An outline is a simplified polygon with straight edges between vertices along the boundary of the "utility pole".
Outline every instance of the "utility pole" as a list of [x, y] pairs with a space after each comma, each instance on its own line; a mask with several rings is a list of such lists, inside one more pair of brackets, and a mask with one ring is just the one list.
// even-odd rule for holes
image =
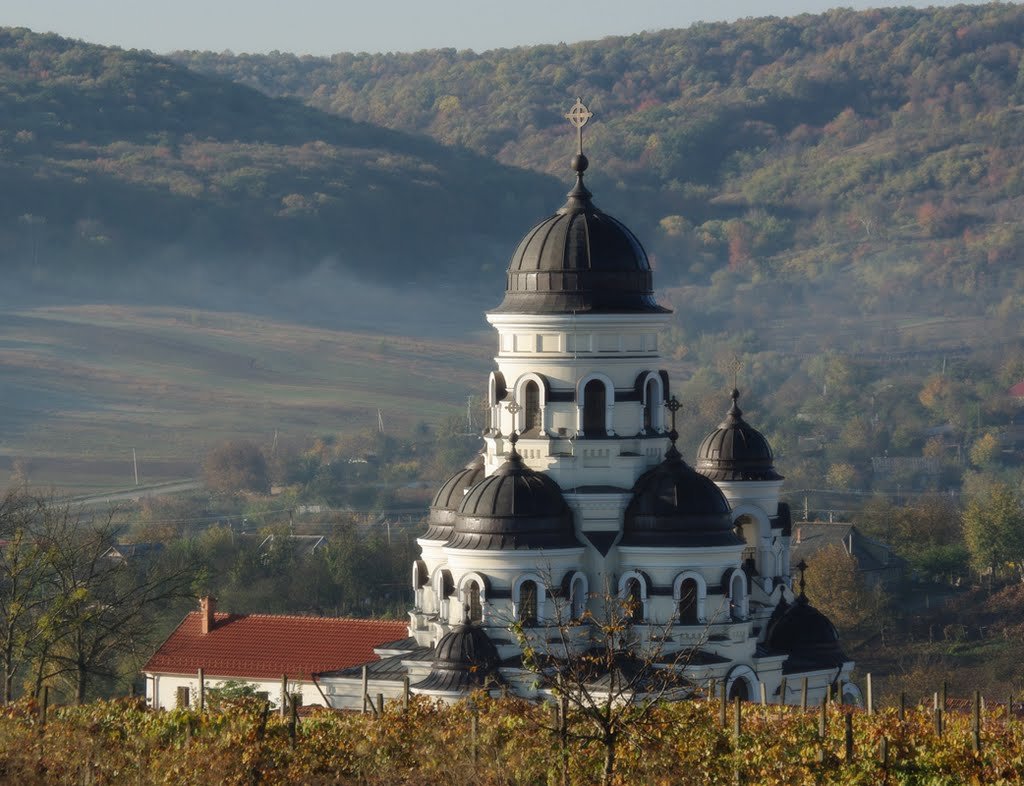
[[382, 410], [378, 408], [377, 412], [378, 420], [378, 427], [379, 433], [384, 433], [384, 424], [383, 419]]
[[139, 486], [139, 477], [136, 450], [133, 446], [132, 450], [133, 458], [134, 476], [135, 486]]

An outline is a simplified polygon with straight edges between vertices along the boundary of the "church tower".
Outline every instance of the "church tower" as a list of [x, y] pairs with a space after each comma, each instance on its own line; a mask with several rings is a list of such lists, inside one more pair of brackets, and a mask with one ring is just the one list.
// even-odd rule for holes
[[702, 686], [713, 680], [731, 694], [754, 698], [761, 682], [773, 701], [794, 700], [796, 683], [782, 695], [783, 677], [808, 677], [811, 700], [848, 679], [852, 665], [839, 648], [834, 626], [790, 588], [788, 507], [778, 501], [782, 483], [768, 441], [742, 418], [736, 390], [726, 418], [700, 445], [695, 470], [684, 459], [676, 443], [677, 403], [659, 356], [658, 339], [672, 313], [656, 302], [650, 265], [641, 243], [625, 225], [599, 209], [584, 182], [589, 163], [583, 148], [583, 128], [592, 115], [578, 98], [566, 117], [576, 129], [575, 182], [564, 205], [525, 234], [509, 261], [503, 301], [486, 315], [497, 334], [496, 368], [488, 380], [489, 421], [479, 456], [439, 488], [412, 572], [415, 604], [409, 615], [409, 639], [380, 654], [402, 663], [417, 692], [454, 699], [486, 684], [485, 676], [529, 697], [543, 690], [518, 662], [522, 642], [509, 629], [548, 645], [569, 627], [573, 638], [561, 648], [587, 647], [588, 618], [600, 619], [611, 603], [629, 609], [631, 634], [640, 649], [656, 643], [659, 655], [679, 664], [689, 685]]

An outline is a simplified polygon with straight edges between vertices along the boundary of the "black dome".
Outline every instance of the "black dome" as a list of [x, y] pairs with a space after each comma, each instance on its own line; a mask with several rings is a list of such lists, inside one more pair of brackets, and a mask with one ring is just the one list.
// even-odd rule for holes
[[427, 531], [419, 537], [426, 540], [447, 540], [452, 533], [456, 513], [468, 489], [484, 478], [484, 456], [479, 454], [461, 470], [444, 482], [431, 503]]
[[454, 531], [447, 544], [451, 548], [474, 549], [547, 549], [572, 548], [580, 545], [574, 534], [573, 516], [565, 501], [558, 484], [546, 475], [535, 471], [526, 466], [519, 454], [514, 449], [508, 460], [492, 474], [472, 487], [463, 500], [454, 523]]
[[569, 194], [567, 203], [552, 216], [533, 227], [522, 240], [511, 259], [507, 273], [506, 296], [494, 312], [531, 313], [664, 313], [669, 311], [655, 303], [651, 270], [646, 253], [636, 236], [621, 222], [598, 209], [591, 200], [591, 194], [582, 183], [582, 172], [586, 162], [573, 160], [578, 172], [576, 185]]
[[633, 486], [633, 497], [625, 511], [623, 546], [723, 546], [738, 545], [742, 542], [733, 530], [730, 506], [723, 494], [712, 481], [696, 472], [684, 462], [673, 444], [664, 461], [641, 476]]
[[836, 667], [848, 660], [840, 645], [838, 632], [834, 625], [825, 615], [810, 604], [802, 590], [792, 605], [788, 605], [784, 599], [780, 603], [780, 607], [786, 604], [781, 613], [773, 614], [766, 633], [766, 644], [772, 650], [790, 655], [794, 666], [811, 665]]
[[732, 405], [725, 418], [714, 431], [704, 438], [698, 449], [696, 471], [715, 481], [728, 481], [747, 480], [754, 481], [781, 480], [782, 476], [775, 472], [773, 464], [773, 451], [763, 435], [744, 421], [737, 403], [739, 392], [736, 388], [732, 392]]
[[424, 690], [463, 691], [483, 687], [496, 670], [500, 662], [498, 651], [483, 629], [475, 625], [463, 624], [455, 627], [441, 638], [435, 646], [431, 672], [426, 678], [411, 687]]

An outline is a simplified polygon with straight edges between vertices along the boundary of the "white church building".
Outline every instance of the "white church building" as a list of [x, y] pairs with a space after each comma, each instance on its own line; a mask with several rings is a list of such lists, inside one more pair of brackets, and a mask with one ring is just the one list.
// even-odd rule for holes
[[[454, 700], [480, 688], [532, 697], [544, 694], [548, 682], [522, 661], [524, 639], [546, 655], [552, 673], [572, 652], [599, 645], [600, 619], [626, 613], [632, 648], [671, 670], [696, 693], [713, 682], [728, 695], [755, 698], [763, 688], [770, 702], [799, 702], [806, 677], [809, 702], [818, 702], [827, 689], [857, 695], [848, 682], [853, 665], [841, 649], [834, 625], [806, 601], [802, 581], [794, 590], [789, 507], [779, 500], [783, 481], [767, 440], [743, 419], [735, 389], [724, 420], [699, 444], [691, 467], [680, 451], [674, 424], [679, 406], [659, 356], [658, 338], [671, 313], [656, 301], [650, 265], [641, 243], [625, 225], [596, 207], [583, 179], [589, 163], [582, 150], [582, 127], [591, 115], [579, 100], [567, 117], [579, 130], [579, 150], [571, 164], [577, 178], [564, 206], [527, 232], [508, 264], [504, 300], [486, 315], [497, 334], [496, 366], [488, 380], [490, 418], [481, 455], [442, 485], [431, 504], [428, 528], [417, 540], [422, 552], [410, 570], [415, 598], [405, 638], [386, 644], [366, 667], [369, 695], [398, 696], [408, 678], [413, 692]], [[336, 707], [361, 707], [364, 669], [358, 665], [316, 676], [325, 694]]]

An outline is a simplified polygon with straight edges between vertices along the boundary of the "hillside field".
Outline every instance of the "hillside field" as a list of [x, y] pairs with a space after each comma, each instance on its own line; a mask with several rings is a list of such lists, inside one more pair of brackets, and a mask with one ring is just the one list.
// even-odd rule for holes
[[405, 435], [421, 420], [431, 424], [465, 411], [467, 394], [479, 395], [490, 366], [490, 346], [481, 335], [456, 339], [415, 338], [312, 327], [252, 315], [174, 308], [83, 304], [0, 311], [0, 473], [14, 473], [17, 464], [33, 485], [49, 485], [77, 493], [132, 485], [132, 448], [137, 449], [141, 482], [150, 483], [195, 476], [204, 453], [221, 439], [248, 438], [269, 449], [277, 438], [294, 444], [324, 433], [345, 433], [375, 427], [380, 407], [388, 432]]

